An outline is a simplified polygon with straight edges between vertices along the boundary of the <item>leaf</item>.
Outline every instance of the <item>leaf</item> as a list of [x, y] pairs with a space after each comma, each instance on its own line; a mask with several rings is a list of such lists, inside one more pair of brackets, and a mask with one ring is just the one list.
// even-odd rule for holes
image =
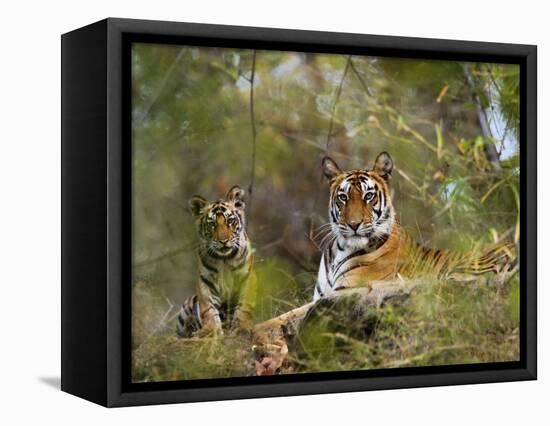
[[483, 203], [486, 201], [490, 194], [508, 180], [507, 178], [500, 180], [493, 185], [491, 187], [482, 197], [480, 201]]
[[437, 103], [441, 103], [442, 100], [446, 94], [449, 88], [449, 85], [447, 84], [445, 84], [441, 90], [436, 100]]

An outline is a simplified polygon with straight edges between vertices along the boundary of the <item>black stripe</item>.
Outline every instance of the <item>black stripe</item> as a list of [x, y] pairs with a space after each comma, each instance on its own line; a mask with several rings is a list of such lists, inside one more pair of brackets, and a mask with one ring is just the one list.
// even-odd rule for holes
[[236, 265], [232, 267], [234, 270], [242, 268], [246, 264], [249, 259], [249, 258], [247, 255], [247, 250], [244, 250], [242, 254], [241, 253], [242, 261]]
[[204, 260], [202, 256], [199, 256], [200, 261], [203, 266], [208, 270], [215, 273], [218, 273], [218, 269], [213, 266], [209, 264]]
[[221, 306], [221, 302], [220, 298], [216, 295], [212, 293], [210, 293], [208, 300], [210, 304], [216, 308], [220, 306]]
[[185, 314], [187, 316], [191, 316], [192, 314], [191, 308], [186, 304], [183, 308], [182, 310], [184, 315]]
[[328, 269], [329, 271], [328, 263], [326, 257], [326, 255], [323, 259], [323, 261], [325, 268], [325, 272], [328, 277]]
[[330, 212], [334, 223], [337, 223], [338, 222], [333, 211], [333, 210], [332, 208]]
[[204, 276], [201, 273], [200, 278], [210, 289], [215, 291], [216, 293], [217, 291], [217, 289], [215, 284]]
[[[325, 267], [325, 276], [326, 280], [332, 289], [333, 283], [330, 278], [329, 273], [329, 264], [332, 262], [326, 260], [330, 260], [325, 257], [324, 256], [323, 260]], [[329, 250], [329, 254], [331, 253], [332, 249], [330, 246], [327, 250]]]
[[372, 262], [361, 262], [363, 263], [359, 263], [349, 268], [341, 273], [335, 278], [335, 282], [336, 282], [344, 275], [358, 268], [362, 267], [366, 267], [372, 265]]
[[333, 268], [335, 274], [341, 266], [346, 262], [351, 259], [355, 257], [360, 256], [367, 254], [367, 251], [363, 249], [360, 249], [347, 256], [343, 259]]
[[421, 260], [423, 261], [430, 255], [432, 251], [429, 249], [423, 246], [420, 246], [421, 252]]
[[319, 295], [322, 297], [324, 296], [324, 294], [321, 289], [319, 283], [320, 282], [317, 282], [315, 287]]
[[329, 266], [331, 262], [327, 262], [327, 259], [324, 259], [325, 267], [325, 276], [326, 280], [331, 288], [332, 288], [333, 284], [332, 280], [330, 278], [329, 271], [330, 273], [330, 268]]
[[193, 302], [193, 312], [194, 316], [200, 325], [202, 326], [202, 320], [200, 314], [200, 306], [196, 296], [195, 295]]
[[334, 258], [333, 247], [334, 243], [327, 248], [328, 252], [328, 264], [331, 266]]
[[438, 250], [440, 249], [436, 250], [434, 255], [434, 259], [433, 263], [436, 264], [437, 264], [437, 263], [440, 258], [442, 254], [442, 250]]
[[210, 303], [217, 309], [222, 305], [222, 302], [217, 296], [211, 295], [209, 301], [210, 299]]

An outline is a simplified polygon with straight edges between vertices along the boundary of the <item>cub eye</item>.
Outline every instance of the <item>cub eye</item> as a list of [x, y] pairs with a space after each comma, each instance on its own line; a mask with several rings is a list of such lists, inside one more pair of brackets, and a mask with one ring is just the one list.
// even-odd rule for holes
[[338, 196], [338, 198], [340, 201], [345, 203], [348, 199], [347, 195], [344, 193], [340, 193]]
[[236, 219], [234, 218], [229, 218], [227, 222], [228, 225], [232, 226], [236, 225]]
[[373, 199], [374, 197], [374, 193], [372, 192], [368, 192], [370, 193], [365, 194], [364, 199], [365, 201], [369, 201]]
[[214, 230], [214, 223], [208, 220], [206, 220], [201, 227], [201, 231], [206, 232], [204, 233], [209, 234], [213, 232]]

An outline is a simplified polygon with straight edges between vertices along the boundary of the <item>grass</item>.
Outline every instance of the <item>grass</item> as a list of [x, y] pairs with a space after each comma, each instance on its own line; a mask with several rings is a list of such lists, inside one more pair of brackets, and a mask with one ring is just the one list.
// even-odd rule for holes
[[505, 289], [490, 285], [464, 285], [431, 283], [418, 289], [403, 303], [397, 305], [389, 304], [381, 308], [368, 311], [362, 321], [354, 320], [351, 328], [339, 309], [328, 315], [325, 311], [311, 322], [310, 329], [306, 326], [292, 352], [297, 371], [306, 372], [333, 371], [478, 363], [519, 360], [519, 309], [518, 282], [516, 277]]
[[[348, 301], [323, 309], [310, 317], [297, 337], [289, 344], [289, 357], [282, 373], [297, 373], [478, 363], [519, 360], [519, 277], [517, 273], [513, 278], [503, 285], [498, 285], [489, 279], [472, 284], [429, 282], [418, 288], [404, 302], [389, 304], [378, 309], [354, 310]], [[166, 309], [151, 285], [137, 284], [134, 291], [134, 320], [133, 381], [139, 382], [199, 379], [253, 375], [254, 363], [251, 341], [233, 336], [222, 339], [181, 339], [175, 336], [174, 318], [162, 322]]]

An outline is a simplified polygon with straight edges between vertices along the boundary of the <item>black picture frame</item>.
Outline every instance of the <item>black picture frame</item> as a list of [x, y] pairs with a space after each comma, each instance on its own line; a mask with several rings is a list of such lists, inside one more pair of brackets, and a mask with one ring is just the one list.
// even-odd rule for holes
[[[537, 46], [493, 43], [228, 26], [109, 18], [63, 35], [62, 44], [62, 390], [105, 406], [121, 406], [292, 395], [496, 382], [536, 379], [536, 319], [537, 263], [536, 198]], [[496, 363], [294, 375], [199, 380], [183, 382], [131, 383], [130, 378], [131, 171], [130, 162], [130, 46], [132, 42], [145, 42], [258, 49], [509, 63], [520, 64], [521, 215], [520, 280], [520, 361]]]

